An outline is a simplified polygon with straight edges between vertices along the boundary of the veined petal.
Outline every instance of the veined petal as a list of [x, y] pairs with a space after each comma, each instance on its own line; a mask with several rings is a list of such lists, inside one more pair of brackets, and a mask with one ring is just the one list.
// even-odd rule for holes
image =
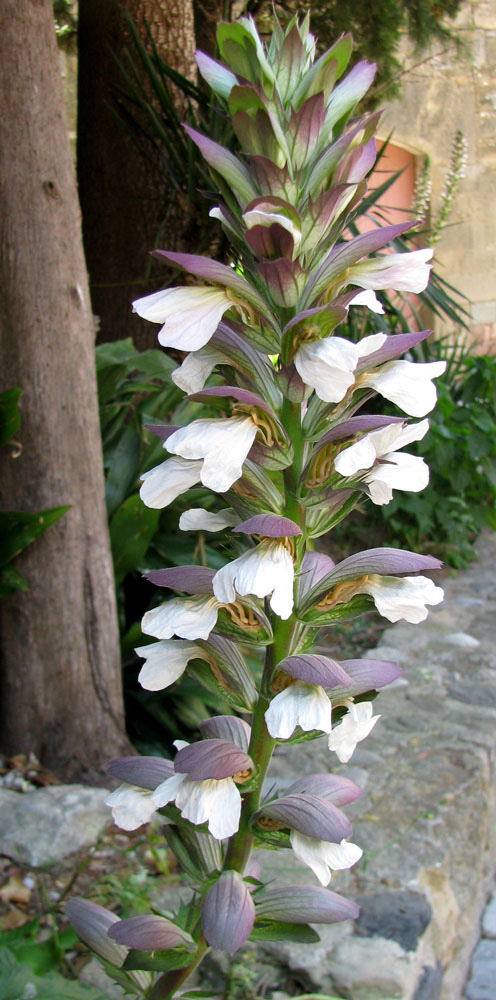
[[250, 417], [235, 417], [226, 419], [200, 419], [174, 432], [166, 441], [167, 450], [186, 459], [204, 459], [201, 471], [201, 481], [204, 485], [217, 492], [226, 492], [242, 474], [242, 467], [257, 433], [257, 427]]
[[293, 606], [293, 593], [294, 571], [293, 562], [290, 554], [282, 542], [278, 540], [265, 540], [219, 570], [213, 578], [213, 589], [218, 600], [228, 603], [236, 601], [236, 593], [242, 596], [253, 594], [260, 598], [271, 595], [270, 604], [272, 610], [282, 618], [287, 619], [291, 614]]
[[362, 702], [357, 704], [351, 703], [347, 713], [339, 724], [334, 728], [329, 737], [328, 742], [329, 749], [335, 751], [341, 763], [347, 763], [351, 758], [357, 744], [367, 737], [381, 716], [373, 716], [373, 702]]
[[161, 605], [148, 611], [144, 616], [141, 623], [142, 631], [159, 639], [171, 639], [174, 634], [184, 639], [207, 639], [215, 625], [217, 621], [219, 603], [214, 597], [207, 595], [194, 595], [182, 598], [176, 597]]
[[323, 886], [328, 885], [331, 879], [332, 870], [342, 870], [352, 867], [360, 858], [363, 852], [358, 846], [345, 840], [341, 840], [340, 844], [336, 844], [311, 838], [293, 830], [290, 835], [291, 846], [297, 858], [314, 872]]
[[128, 831], [133, 830], [150, 821], [156, 810], [156, 806], [152, 799], [152, 791], [123, 783], [106, 798], [105, 803], [111, 807], [113, 819], [117, 826]]
[[226, 527], [231, 527], [236, 526], [239, 522], [239, 517], [235, 511], [230, 508], [226, 508], [218, 512], [210, 512], [203, 508], [192, 508], [182, 513], [179, 520], [179, 529], [185, 531], [205, 531], [216, 532]]
[[[391, 499], [393, 489], [397, 489], [412, 492], [419, 492], [427, 486], [429, 481], [429, 468], [422, 457], [411, 455], [407, 453], [393, 453], [385, 456], [386, 461], [371, 469], [364, 477], [364, 481], [368, 486], [369, 495], [374, 503], [381, 505]], [[387, 492], [392, 493], [388, 500], [383, 499]]]
[[365, 306], [373, 312], [377, 314], [384, 314], [384, 308], [372, 289], [365, 290], [357, 294], [349, 303], [349, 305], [360, 305]]
[[202, 462], [198, 461], [189, 462], [179, 458], [170, 458], [142, 475], [143, 484], [140, 490], [140, 497], [146, 506], [156, 509], [161, 509], [167, 506], [180, 495], [201, 481]]
[[187, 779], [183, 782], [176, 798], [176, 804], [184, 818], [196, 825], [208, 822], [208, 828], [213, 837], [222, 840], [234, 834], [238, 830], [241, 807], [241, 797], [238, 789], [232, 778], [228, 777], [220, 780], [210, 779], [203, 781], [191, 781]]
[[360, 376], [359, 385], [369, 386], [375, 389], [383, 396], [393, 402], [411, 416], [421, 417], [432, 410], [436, 404], [437, 394], [431, 379], [438, 377], [445, 371], [446, 365], [445, 361], [425, 363], [417, 363], [404, 360], [400, 360], [387, 363], [375, 371]]
[[164, 324], [158, 335], [159, 342], [162, 346], [177, 348], [184, 351], [195, 351], [203, 347], [211, 338], [226, 311], [236, 305], [224, 289], [205, 286], [187, 286], [166, 289], [138, 299], [133, 302], [133, 310], [143, 318], [153, 322]]
[[173, 774], [162, 782], [152, 793], [153, 801], [157, 809], [163, 807], [175, 799], [185, 781], [187, 781], [187, 776], [183, 774]]
[[360, 592], [369, 594], [373, 599], [377, 609], [381, 615], [392, 622], [403, 620], [416, 624], [426, 619], [428, 613], [426, 605], [437, 605], [443, 600], [444, 594], [442, 589], [434, 584], [432, 580], [423, 576], [403, 577], [380, 576], [372, 573], [361, 586]]
[[286, 739], [290, 737], [297, 725], [304, 731], [319, 730], [330, 734], [332, 726], [331, 718], [332, 712], [332, 706], [330, 700], [322, 687], [306, 683], [302, 681], [296, 681], [274, 697], [265, 713], [265, 718], [268, 731], [273, 738]]
[[[349, 477], [354, 475], [361, 470], [370, 469], [377, 459], [383, 458], [387, 461], [392, 461], [392, 454], [398, 449], [414, 441], [422, 439], [428, 431], [429, 422], [425, 420], [415, 424], [393, 423], [372, 431], [338, 454], [334, 463], [336, 471], [342, 476]], [[376, 470], [372, 470], [371, 475], [374, 475]]]
[[174, 383], [186, 393], [191, 394], [202, 390], [207, 379], [213, 370], [216, 364], [227, 361], [219, 350], [208, 344], [203, 347], [188, 354], [180, 366], [171, 373], [171, 377]]
[[361, 439], [350, 446], [338, 454], [335, 459], [334, 464], [335, 469], [342, 477], [350, 477], [361, 470], [370, 468], [373, 464], [376, 458], [376, 450], [370, 435], [366, 435]]
[[427, 263], [432, 257], [433, 249], [421, 249], [414, 251], [397, 254], [387, 254], [381, 257], [373, 258], [355, 264], [349, 269], [348, 282], [359, 286], [365, 289], [391, 289], [416, 293], [422, 292], [428, 284], [431, 265]]
[[134, 649], [138, 656], [143, 657], [146, 661], [142, 667], [137, 679], [144, 689], [154, 691], [161, 690], [169, 686], [183, 674], [189, 661], [196, 657], [203, 658], [204, 654], [200, 647], [182, 640], [163, 640], [157, 643], [153, 643]]
[[360, 356], [356, 345], [351, 342], [339, 337], [331, 337], [321, 340], [302, 344], [295, 355], [294, 364], [304, 383], [312, 387], [316, 392], [320, 399], [326, 402], [340, 402], [354, 382], [354, 372]]

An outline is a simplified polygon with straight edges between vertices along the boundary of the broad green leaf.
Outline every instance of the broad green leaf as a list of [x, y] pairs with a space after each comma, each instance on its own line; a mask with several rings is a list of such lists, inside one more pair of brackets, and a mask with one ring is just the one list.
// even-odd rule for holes
[[256, 923], [250, 935], [251, 940], [295, 941], [302, 943], [315, 943], [320, 941], [320, 937], [310, 925], [289, 923], [278, 921], [265, 922]]
[[106, 484], [106, 500], [108, 512], [111, 516], [124, 498], [126, 494], [137, 478], [138, 474], [141, 449], [141, 434], [138, 422], [135, 417], [132, 422], [127, 425], [118, 443], [110, 456]]
[[7, 443], [18, 429], [20, 425], [20, 416], [18, 406], [19, 399], [21, 394], [21, 389], [17, 388], [13, 388], [0, 393], [0, 445]]
[[116, 582], [117, 586], [131, 570], [135, 569], [142, 563], [153, 535], [156, 531], [161, 511], [146, 507], [137, 493], [130, 495], [118, 508], [110, 521], [110, 536]]
[[8, 563], [68, 511], [72, 508], [68, 505], [56, 507], [35, 513], [23, 512], [0, 512], [0, 567]]
[[26, 581], [22, 574], [16, 569], [9, 565], [0, 567], [0, 596], [8, 596], [20, 590], [27, 590], [28, 586]]
[[193, 958], [192, 951], [188, 952], [183, 948], [176, 948], [178, 949], [163, 951], [157, 950], [150, 954], [139, 950], [130, 949], [128, 954], [121, 968], [126, 971], [140, 970], [151, 971], [160, 971], [164, 972], [172, 970], [184, 968], [192, 962]]

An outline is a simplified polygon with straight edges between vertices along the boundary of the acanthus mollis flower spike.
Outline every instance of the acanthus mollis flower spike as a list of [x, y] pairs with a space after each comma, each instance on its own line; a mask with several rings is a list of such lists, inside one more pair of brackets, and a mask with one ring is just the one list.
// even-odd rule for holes
[[281, 888], [267, 889], [261, 897], [256, 907], [256, 917], [259, 918], [300, 924], [313, 923], [325, 924], [338, 922], [349, 919], [357, 919], [359, 912], [359, 906], [354, 902], [323, 888], [297, 885]]
[[175, 773], [158, 787], [152, 795], [156, 808], [161, 808], [173, 800], [184, 818], [197, 826], [207, 822], [209, 831], [214, 838], [221, 840], [233, 835], [238, 829], [241, 806], [241, 797], [234, 779], [240, 783], [249, 779], [254, 768], [251, 758], [236, 745], [222, 739], [209, 739], [200, 743], [182, 746], [176, 756], [174, 763]]
[[111, 940], [134, 950], [145, 951], [164, 951], [179, 948], [192, 952], [196, 951], [196, 945], [191, 935], [166, 918], [152, 914], [145, 914], [114, 922], [108, 931], [108, 936]]
[[373, 702], [361, 702], [355, 705], [351, 700], [347, 707], [347, 712], [338, 726], [334, 728], [328, 739], [329, 749], [335, 751], [341, 763], [346, 763], [351, 759], [357, 744], [368, 736], [381, 716], [373, 716]]
[[255, 906], [249, 888], [239, 873], [229, 869], [221, 873], [219, 878], [206, 894], [202, 904], [201, 921], [204, 934], [209, 945], [215, 950], [224, 950], [233, 955], [247, 940], [253, 928], [255, 917]]
[[193, 643], [177, 639], [175, 640], [164, 640], [146, 645], [135, 649], [136, 654], [145, 659], [145, 663], [142, 667], [138, 676], [139, 683], [145, 690], [156, 691], [165, 689], [177, 680], [184, 672], [190, 660], [194, 658], [203, 658], [204, 654], [201, 648]]
[[393, 488], [415, 492], [419, 492], [427, 486], [429, 479], [429, 468], [421, 457], [408, 454], [397, 454], [399, 449], [414, 441], [421, 440], [429, 429], [429, 422], [425, 420], [417, 424], [407, 425], [392, 424], [368, 433], [338, 454], [334, 462], [334, 469], [345, 478], [354, 480], [362, 484], [374, 503], [380, 505], [389, 503], [393, 495]]
[[238, 594], [242, 596], [252, 594], [260, 598], [270, 596], [270, 606], [275, 613], [283, 619], [289, 618], [293, 608], [293, 593], [294, 569], [292, 556], [283, 541], [266, 539], [233, 561], [227, 564], [218, 571], [213, 580], [214, 593], [218, 600], [227, 603], [235, 601]]
[[332, 728], [332, 704], [324, 688], [351, 685], [352, 680], [337, 662], [327, 657], [313, 654], [302, 654], [288, 657], [279, 662], [276, 668], [277, 677], [273, 683], [278, 688], [286, 675], [286, 685], [271, 701], [265, 715], [266, 725], [272, 738], [285, 739], [290, 737], [297, 725], [304, 731], [318, 731], [330, 733]]

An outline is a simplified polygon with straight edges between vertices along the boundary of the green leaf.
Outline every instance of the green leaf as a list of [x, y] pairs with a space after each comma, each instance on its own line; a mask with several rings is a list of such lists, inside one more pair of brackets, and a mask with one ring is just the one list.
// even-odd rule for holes
[[172, 970], [184, 968], [192, 962], [194, 957], [191, 951], [187, 951], [183, 948], [163, 951], [157, 950], [150, 954], [139, 950], [130, 949], [128, 954], [121, 968], [128, 971], [140, 970], [151, 971], [160, 971], [164, 972]]
[[8, 596], [20, 590], [27, 590], [28, 588], [27, 582], [23, 576], [18, 570], [11, 566], [0, 567], [0, 596]]
[[316, 931], [309, 925], [303, 924], [288, 923], [280, 921], [264, 922], [256, 923], [250, 935], [250, 940], [287, 941], [294, 941], [302, 943], [316, 943], [320, 941], [320, 938]]
[[18, 429], [20, 425], [20, 416], [18, 406], [21, 390], [18, 388], [13, 388], [0, 393], [0, 445], [7, 443]]
[[128, 424], [118, 442], [109, 460], [106, 487], [106, 502], [109, 515], [113, 514], [126, 495], [129, 489], [136, 480], [138, 475], [141, 447], [141, 435], [138, 421], [135, 417], [132, 422]]
[[108, 995], [103, 993], [98, 989], [67, 980], [55, 971], [41, 977], [37, 976], [29, 965], [18, 963], [14, 955], [6, 948], [1, 947], [0, 952], [0, 1000], [21, 1000], [28, 997], [36, 997], [36, 1000], [109, 1000]]
[[0, 512], [0, 566], [4, 566], [44, 532], [70, 509], [70, 505], [56, 507], [35, 513], [21, 512]]
[[116, 582], [117, 586], [130, 571], [136, 569], [142, 562], [157, 527], [161, 511], [146, 507], [137, 493], [130, 495], [119, 507], [110, 521], [110, 536]]

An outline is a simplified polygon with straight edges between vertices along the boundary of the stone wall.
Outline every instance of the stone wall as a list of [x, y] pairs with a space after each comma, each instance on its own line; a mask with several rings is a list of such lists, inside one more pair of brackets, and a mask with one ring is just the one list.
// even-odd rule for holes
[[465, 178], [461, 183], [450, 225], [444, 232], [436, 252], [436, 264], [442, 276], [462, 292], [469, 299], [474, 338], [483, 348], [496, 348], [496, 0], [471, 0], [464, 4], [454, 24], [462, 47], [458, 55], [453, 46], [443, 52], [444, 46], [436, 42], [431, 52], [417, 57], [405, 48], [405, 67], [413, 67], [405, 75], [401, 98], [386, 107], [382, 129], [385, 136], [394, 128], [393, 141], [419, 156], [420, 162], [427, 153], [432, 163], [433, 200], [434, 214], [438, 205], [449, 161], [451, 145], [456, 131], [460, 128], [468, 142], [468, 159]]

